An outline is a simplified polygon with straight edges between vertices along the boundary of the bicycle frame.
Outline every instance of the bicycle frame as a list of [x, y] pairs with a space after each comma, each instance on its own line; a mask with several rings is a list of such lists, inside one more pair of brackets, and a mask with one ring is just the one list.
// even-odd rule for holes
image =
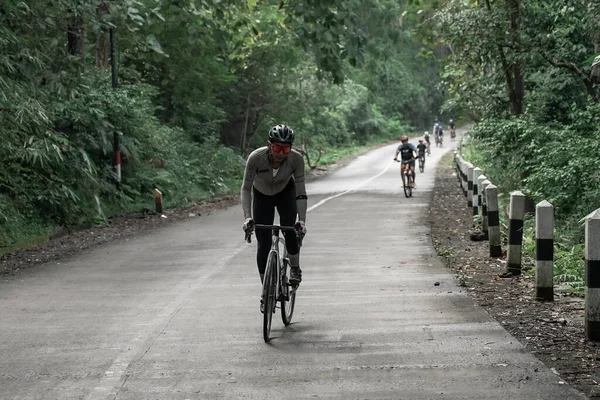
[[409, 164], [413, 161], [419, 160], [417, 158], [413, 158], [411, 159], [406, 161], [402, 160], [396, 160], [396, 161], [401, 163], [401, 175], [404, 181], [404, 176], [410, 176], [412, 179], [412, 171], [410, 170], [410, 166]]
[[[277, 301], [281, 303], [281, 315], [283, 323], [287, 326], [291, 323], [295, 301], [295, 292], [299, 285], [294, 285], [290, 288], [289, 282], [286, 276], [288, 261], [286, 255], [285, 238], [280, 236], [280, 231], [292, 230], [296, 232], [299, 247], [301, 247], [303, 235], [298, 234], [296, 227], [273, 225], [255, 224], [252, 228], [246, 231], [246, 239], [250, 244], [252, 231], [254, 228], [261, 229], [270, 229], [272, 234], [272, 242], [265, 271], [262, 290], [262, 298], [264, 299], [263, 320], [263, 337], [266, 343], [270, 340], [270, 335], [272, 316], [275, 313]], [[284, 245], [283, 255], [280, 254], [279, 247], [281, 241]], [[276, 261], [273, 267], [272, 257], [276, 257]], [[272, 268], [276, 269], [274, 272]]]
[[[279, 243], [282, 241], [285, 247], [285, 238], [280, 235], [280, 231], [297, 231], [295, 227], [291, 226], [271, 225], [259, 224], [255, 224], [254, 229], [270, 229], [272, 233], [272, 243], [269, 255], [274, 252], [277, 257], [277, 270], [276, 293], [281, 293], [284, 297], [288, 297], [287, 287], [281, 284], [285, 274], [285, 270], [282, 265], [284, 259], [279, 251]], [[299, 247], [302, 247], [302, 235], [297, 235]], [[247, 241], [250, 242], [250, 236], [246, 234]], [[285, 287], [282, 291], [281, 289]]]
[[405, 163], [403, 163], [402, 167], [403, 173], [406, 177], [410, 177], [411, 176], [411, 172], [409, 163], [407, 162]]

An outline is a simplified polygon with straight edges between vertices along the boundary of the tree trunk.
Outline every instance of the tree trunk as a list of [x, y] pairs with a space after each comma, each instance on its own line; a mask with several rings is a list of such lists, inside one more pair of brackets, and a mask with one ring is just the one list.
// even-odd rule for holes
[[524, 110], [524, 80], [521, 65], [521, 61], [518, 61], [513, 64], [514, 86], [512, 102], [512, 111], [514, 115], [519, 115], [523, 114]]
[[67, 32], [68, 54], [82, 57], [84, 53], [84, 23], [83, 18], [76, 10], [72, 10], [69, 18], [67, 28]]
[[241, 140], [241, 154], [243, 155], [245, 154], [246, 146], [247, 134], [248, 122], [250, 111], [250, 94], [248, 94], [247, 101], [247, 105], [245, 119], [244, 127]]
[[[520, 54], [517, 54], [515, 59], [512, 63], [511, 67], [513, 76], [513, 86], [510, 97], [513, 115], [521, 115], [523, 112], [524, 86], [524, 79], [522, 71], [522, 66], [523, 60]], [[510, 21], [510, 35], [517, 52], [520, 52], [521, 43], [520, 36], [521, 8], [521, 0], [506, 0], [507, 9]]]
[[[108, 68], [110, 65], [110, 49], [109, 32], [107, 28], [102, 28], [102, 31], [98, 35], [96, 42], [96, 65], [99, 67]], [[100, 21], [104, 21], [106, 19], [106, 15], [109, 13], [108, 6], [105, 2], [101, 2], [103, 3], [98, 7], [96, 11], [98, 17]]]
[[[512, 114], [519, 115], [523, 113], [524, 83], [522, 72], [522, 66], [520, 58], [509, 65], [506, 55], [502, 46], [498, 43], [498, 52], [503, 70], [505, 75], [505, 80], [511, 108]], [[520, 44], [520, 0], [506, 0], [507, 11], [510, 18], [510, 30], [513, 43], [517, 48]], [[492, 12], [490, 0], [486, 0], [485, 4], [489, 12]]]

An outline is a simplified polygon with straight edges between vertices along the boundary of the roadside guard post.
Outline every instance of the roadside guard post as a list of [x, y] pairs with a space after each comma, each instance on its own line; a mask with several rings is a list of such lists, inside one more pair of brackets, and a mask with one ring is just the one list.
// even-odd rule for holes
[[524, 219], [526, 198], [524, 194], [519, 191], [511, 192], [510, 199], [508, 243], [507, 258], [507, 268], [508, 272], [514, 275], [521, 275], [522, 257], [523, 229], [524, 225]]
[[469, 208], [473, 207], [473, 175], [474, 167], [471, 163], [467, 163], [467, 187], [468, 191], [467, 202]]
[[481, 198], [482, 200], [482, 231], [486, 240], [490, 239], [489, 238], [488, 227], [488, 213], [487, 202], [485, 193], [485, 189], [492, 183], [486, 178], [481, 182], [481, 190], [482, 194]]
[[553, 286], [554, 286], [553, 275], [554, 241], [553, 240], [554, 210], [552, 204], [544, 200], [536, 205], [536, 268], [535, 272], [536, 290], [536, 298], [541, 300], [554, 301]]
[[479, 215], [479, 207], [480, 203], [479, 201], [480, 197], [479, 192], [480, 188], [479, 185], [479, 178], [483, 171], [479, 168], [478, 167], [473, 169], [473, 200], [472, 198], [473, 215], [475, 216]]
[[485, 188], [488, 219], [488, 231], [489, 235], [490, 257], [496, 258], [502, 256], [501, 241], [501, 235], [499, 221], [498, 199], [497, 192], [497, 186], [490, 184]]
[[597, 209], [585, 218], [585, 329], [587, 338], [592, 341], [600, 341], [600, 245], [600, 209]]
[[163, 203], [162, 194], [158, 189], [154, 189], [155, 208], [155, 212], [158, 214], [162, 214], [163, 212]]

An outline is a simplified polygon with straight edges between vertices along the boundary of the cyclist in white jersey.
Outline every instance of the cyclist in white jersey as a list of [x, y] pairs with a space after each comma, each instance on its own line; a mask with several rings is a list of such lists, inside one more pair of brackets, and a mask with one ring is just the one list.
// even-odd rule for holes
[[[305, 225], [307, 209], [307, 195], [305, 185], [305, 166], [303, 156], [292, 148], [294, 133], [292, 129], [285, 125], [276, 125], [270, 129], [267, 145], [253, 151], [247, 159], [243, 183], [241, 189], [241, 200], [245, 221], [243, 225], [243, 230], [253, 229], [254, 223], [269, 225], [274, 223], [275, 207], [279, 213], [281, 225], [288, 226], [294, 225], [302, 234], [306, 233]], [[299, 262], [299, 247], [294, 231], [283, 231], [291, 267], [290, 276], [290, 283], [300, 283], [302, 278]], [[257, 244], [257, 264], [261, 281], [263, 281], [269, 252], [272, 244], [271, 230], [256, 230]], [[252, 194], [254, 198], [252, 203]]]

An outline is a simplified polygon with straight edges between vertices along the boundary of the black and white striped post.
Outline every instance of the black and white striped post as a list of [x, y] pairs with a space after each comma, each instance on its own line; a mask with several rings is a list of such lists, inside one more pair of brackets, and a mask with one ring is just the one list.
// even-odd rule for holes
[[553, 285], [554, 287], [553, 272], [554, 244], [553, 238], [554, 220], [554, 210], [552, 204], [544, 200], [536, 205], [536, 269], [535, 273], [536, 287], [536, 298], [541, 300], [554, 301]]
[[482, 197], [481, 195], [482, 203], [482, 231], [486, 240], [489, 239], [488, 226], [488, 219], [487, 202], [485, 192], [485, 190], [491, 183], [487, 178], [482, 181], [481, 186]]
[[585, 315], [585, 328], [587, 339], [594, 341], [600, 341], [600, 245], [600, 209], [597, 209], [585, 218]]
[[507, 259], [507, 272], [508, 272], [514, 275], [521, 275], [522, 255], [523, 231], [526, 198], [524, 194], [519, 191], [511, 192], [510, 199], [509, 224]]
[[458, 183], [460, 183], [460, 187], [462, 190], [462, 170], [461, 172], [460, 167], [461, 159], [460, 154], [456, 153], [455, 156], [456, 172], [456, 176], [458, 179]]
[[459, 181], [461, 180], [459, 171], [458, 156], [458, 152], [455, 150], [453, 154], [454, 165], [454, 169], [456, 170], [457, 177], [459, 180]]
[[466, 169], [466, 162], [465, 160], [461, 158], [461, 168], [462, 180], [463, 194], [466, 198], [468, 192], [467, 189]]
[[478, 196], [478, 203], [481, 209], [483, 215], [484, 194], [483, 196], [483, 181], [487, 179], [487, 177], [481, 173], [477, 176]]
[[480, 175], [481, 175], [483, 171], [479, 168], [477, 167], [473, 169], [473, 190], [472, 199], [473, 215], [475, 216], [479, 215], [479, 197], [480, 199], [479, 190], [478, 179]]
[[465, 198], [469, 197], [468, 196], [468, 162], [464, 160], [463, 161], [463, 182], [464, 186], [463, 190]]
[[490, 257], [499, 257], [502, 255], [501, 242], [501, 235], [499, 221], [498, 199], [497, 188], [494, 184], [489, 184], [485, 190], [487, 208], [488, 220], [489, 245], [490, 251]]
[[474, 168], [473, 164], [469, 163], [467, 165], [467, 184], [468, 192], [467, 201], [467, 205], [470, 209], [473, 205], [473, 172]]
[[462, 191], [462, 172], [461, 168], [462, 158], [457, 152], [456, 157], [456, 162], [455, 160], [457, 177], [458, 178], [461, 188]]

